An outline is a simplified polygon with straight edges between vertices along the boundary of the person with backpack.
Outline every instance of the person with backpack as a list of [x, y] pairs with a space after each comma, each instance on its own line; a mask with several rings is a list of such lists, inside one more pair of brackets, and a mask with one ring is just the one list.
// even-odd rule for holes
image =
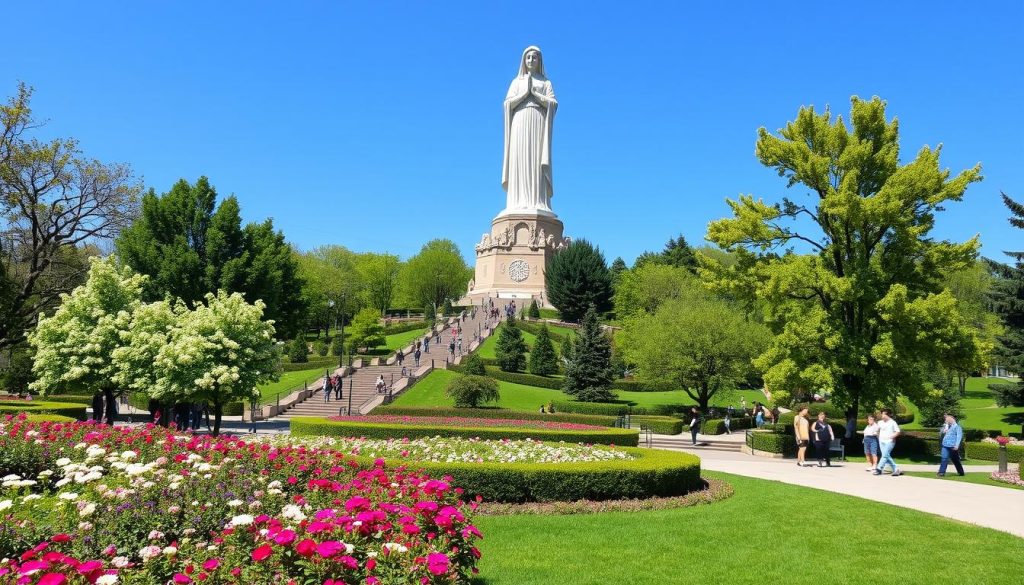
[[697, 446], [697, 437], [700, 427], [700, 413], [696, 407], [691, 408], [689, 427], [691, 435], [692, 445]]
[[420, 363], [421, 353], [419, 349], [417, 349], [414, 354], [414, 362], [416, 367], [419, 367]]

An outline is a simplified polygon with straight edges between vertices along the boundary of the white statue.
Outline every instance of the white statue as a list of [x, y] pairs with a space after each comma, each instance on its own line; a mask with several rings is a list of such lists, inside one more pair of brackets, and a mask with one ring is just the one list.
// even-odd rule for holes
[[546, 78], [541, 51], [537, 46], [530, 46], [523, 52], [517, 77], [511, 82], [504, 104], [504, 151], [502, 177], [502, 185], [507, 194], [506, 213], [539, 211], [551, 214], [550, 200], [553, 194], [551, 160], [552, 125], [557, 105], [551, 82]]

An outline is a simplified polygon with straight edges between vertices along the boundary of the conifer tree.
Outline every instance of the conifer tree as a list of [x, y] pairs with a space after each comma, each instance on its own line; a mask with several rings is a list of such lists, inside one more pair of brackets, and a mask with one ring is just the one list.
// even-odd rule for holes
[[530, 373], [541, 375], [551, 375], [558, 372], [558, 359], [553, 346], [547, 326], [543, 323], [538, 333], [534, 344], [530, 353], [529, 366]]
[[505, 372], [518, 372], [523, 370], [526, 365], [526, 345], [523, 339], [522, 332], [516, 324], [515, 317], [511, 315], [504, 325], [500, 328], [496, 351], [496, 355], [499, 367]]
[[[998, 360], [998, 365], [1005, 367], [1008, 371], [1020, 375], [1024, 370], [1024, 252], [1006, 252], [1016, 263], [1012, 266], [999, 264], [995, 266], [998, 278], [992, 296], [993, 304], [1004, 325], [1004, 334], [997, 338], [997, 346], [994, 353]], [[989, 386], [999, 406], [1024, 406], [1024, 381], [1013, 384], [993, 384]], [[1004, 193], [1002, 199], [1013, 216], [1008, 220], [1015, 227], [1024, 228], [1024, 205], [1013, 200]]]
[[563, 319], [570, 322], [578, 322], [590, 307], [595, 307], [598, 312], [604, 313], [612, 309], [612, 280], [603, 255], [599, 249], [585, 240], [577, 240], [554, 256], [545, 273], [545, 280], [549, 302], [558, 309]]
[[611, 365], [611, 344], [609, 339], [601, 329], [597, 313], [592, 307], [584, 316], [581, 328], [576, 336], [572, 351], [572, 356], [567, 364], [564, 391], [580, 401], [595, 402], [610, 402], [616, 397], [612, 389], [613, 371]]

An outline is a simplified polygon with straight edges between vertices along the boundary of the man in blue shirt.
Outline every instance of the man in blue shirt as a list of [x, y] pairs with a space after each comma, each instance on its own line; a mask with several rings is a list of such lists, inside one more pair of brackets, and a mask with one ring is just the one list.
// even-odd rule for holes
[[941, 446], [941, 461], [937, 476], [944, 477], [950, 459], [951, 458], [959, 476], [964, 476], [964, 470], [962, 466], [959, 452], [959, 448], [963, 438], [963, 433], [962, 429], [951, 414], [947, 413], [945, 416], [945, 423], [940, 430]]

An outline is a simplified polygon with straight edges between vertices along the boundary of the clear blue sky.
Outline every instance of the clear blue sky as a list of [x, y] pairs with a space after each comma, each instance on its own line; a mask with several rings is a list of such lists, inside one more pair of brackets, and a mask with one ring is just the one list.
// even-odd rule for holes
[[911, 158], [922, 145], [944, 143], [943, 164], [955, 172], [981, 161], [986, 179], [940, 216], [935, 236], [962, 240], [980, 232], [986, 256], [1024, 248], [1024, 234], [1008, 225], [999, 190], [1024, 201], [1024, 4], [1019, 1], [975, 4], [931, 2], [783, 3], [503, 2], [241, 2], [207, 1], [39, 2], [4, 6], [6, 58], [0, 64], [0, 95], [12, 95], [19, 79], [35, 87], [34, 109], [49, 121], [44, 135], [77, 137], [88, 156], [127, 163], [160, 193], [178, 179], [208, 175], [221, 194], [237, 194], [247, 221], [269, 217], [301, 250], [331, 242], [359, 250], [389, 250], [406, 258], [432, 237], [451, 237], [473, 263], [473, 246], [505, 203], [500, 183], [502, 136], [501, 103], [525, 45], [539, 44], [560, 103], [554, 134], [554, 208], [565, 223], [567, 235], [592, 239], [612, 258], [632, 258], [680, 233], [700, 244], [708, 221], [728, 214], [724, 199], [748, 192], [775, 202], [786, 192], [785, 182], [753, 157], [756, 129], [782, 127], [805, 103], [847, 114], [851, 95], [884, 97], [901, 123], [903, 158]]

